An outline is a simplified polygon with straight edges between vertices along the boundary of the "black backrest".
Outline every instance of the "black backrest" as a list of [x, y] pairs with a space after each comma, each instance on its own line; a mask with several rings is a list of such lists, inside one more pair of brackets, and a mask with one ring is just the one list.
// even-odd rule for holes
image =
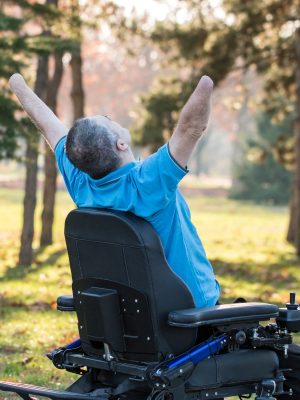
[[[103, 326], [114, 328], [118, 322], [111, 320], [108, 314], [96, 310], [90, 311], [88, 316], [86, 310], [94, 301], [96, 292], [100, 302], [107, 298], [114, 299], [109, 303], [114, 305], [117, 297], [118, 306], [114, 314], [121, 314], [123, 345], [112, 340], [113, 350], [125, 358], [140, 360], [145, 358], [149, 360], [159, 359], [161, 355], [182, 353], [194, 345], [196, 339], [197, 329], [186, 329], [170, 327], [167, 323], [169, 311], [195, 307], [192, 295], [182, 280], [173, 273], [165, 258], [159, 237], [148, 222], [129, 213], [103, 209], [82, 208], [74, 210], [68, 215], [65, 225], [65, 235], [73, 281], [73, 292], [79, 323], [80, 337], [88, 352], [97, 353], [98, 343], [92, 339], [97, 337], [97, 330], [101, 330]], [[93, 331], [88, 334], [85, 324], [90, 326]], [[101, 321], [97, 324], [97, 318], [101, 313]], [[82, 292], [87, 300], [83, 302]], [[85, 310], [81, 310], [84, 304]]]

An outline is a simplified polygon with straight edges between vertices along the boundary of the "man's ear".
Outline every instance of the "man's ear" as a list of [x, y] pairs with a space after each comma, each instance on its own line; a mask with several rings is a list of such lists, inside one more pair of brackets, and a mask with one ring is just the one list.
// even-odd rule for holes
[[129, 146], [124, 140], [120, 139], [118, 139], [116, 145], [118, 150], [121, 151], [125, 151], [127, 150]]

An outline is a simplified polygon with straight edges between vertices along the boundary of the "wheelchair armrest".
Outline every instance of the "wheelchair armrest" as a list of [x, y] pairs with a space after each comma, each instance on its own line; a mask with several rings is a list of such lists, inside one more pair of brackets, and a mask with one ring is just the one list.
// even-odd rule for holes
[[275, 305], [266, 303], [250, 302], [248, 303], [239, 303], [222, 305], [218, 305], [213, 307], [201, 308], [196, 308], [174, 311], [170, 312], [168, 316], [168, 324], [172, 326], [192, 328], [207, 325], [216, 326], [233, 324], [241, 322], [257, 322], [271, 319], [278, 316], [278, 307]]
[[71, 295], [66, 295], [62, 296], [59, 296], [57, 299], [57, 310], [62, 311], [75, 311], [73, 296]]

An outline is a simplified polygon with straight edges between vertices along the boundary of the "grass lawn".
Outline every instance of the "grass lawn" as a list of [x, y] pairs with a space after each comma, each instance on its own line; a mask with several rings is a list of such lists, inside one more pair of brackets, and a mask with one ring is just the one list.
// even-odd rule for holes
[[[58, 192], [55, 226], [55, 244], [44, 249], [38, 249], [38, 241], [36, 240], [35, 263], [28, 269], [16, 266], [22, 207], [22, 191], [17, 189], [0, 189], [0, 306], [1, 327], [0, 334], [0, 378], [53, 387], [64, 387], [72, 382], [76, 376], [55, 369], [44, 355], [48, 351], [66, 343], [77, 336], [76, 317], [71, 313], [60, 313], [56, 311], [56, 299], [59, 295], [71, 293], [71, 281], [63, 234], [64, 219], [73, 206], [65, 192]], [[280, 304], [288, 300], [288, 291], [300, 289], [300, 265], [294, 254], [294, 249], [284, 241], [287, 227], [287, 208], [257, 206], [224, 199], [198, 196], [188, 199], [192, 212], [193, 219], [223, 289], [221, 302], [229, 302], [240, 295], [250, 300], [258, 300]], [[39, 228], [40, 208], [37, 212], [37, 233]]]

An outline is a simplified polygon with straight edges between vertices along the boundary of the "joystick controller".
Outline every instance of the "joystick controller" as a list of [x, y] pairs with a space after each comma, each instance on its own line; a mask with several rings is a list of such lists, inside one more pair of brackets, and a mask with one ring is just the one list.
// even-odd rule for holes
[[296, 293], [294, 292], [290, 292], [290, 302], [288, 303], [286, 303], [286, 308], [289, 310], [297, 310], [299, 306], [300, 305], [295, 302], [296, 298]]
[[277, 324], [281, 329], [285, 329], [289, 331], [290, 332], [300, 332], [300, 310], [299, 305], [296, 301], [296, 294], [292, 291], [290, 294], [290, 301], [286, 304], [286, 308], [279, 308], [279, 315], [276, 320]]

